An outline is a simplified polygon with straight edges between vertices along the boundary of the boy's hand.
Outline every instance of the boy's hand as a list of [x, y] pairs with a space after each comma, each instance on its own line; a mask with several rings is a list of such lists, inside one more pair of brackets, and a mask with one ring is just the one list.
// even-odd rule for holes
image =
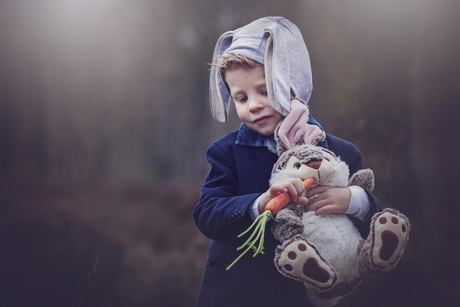
[[316, 215], [321, 215], [331, 213], [346, 213], [348, 209], [350, 203], [351, 195], [351, 191], [346, 188], [338, 187], [318, 186], [310, 189], [307, 193], [307, 197], [310, 198], [316, 194], [319, 196], [310, 199], [305, 207], [305, 211], [315, 211]]
[[308, 198], [301, 196], [305, 189], [301, 179], [295, 178], [290, 179], [282, 180], [275, 183], [263, 194], [259, 201], [258, 210], [259, 210], [259, 214], [264, 212], [265, 208], [269, 201], [281, 193], [289, 193], [292, 200], [287, 206], [296, 205], [306, 205], [308, 202]]

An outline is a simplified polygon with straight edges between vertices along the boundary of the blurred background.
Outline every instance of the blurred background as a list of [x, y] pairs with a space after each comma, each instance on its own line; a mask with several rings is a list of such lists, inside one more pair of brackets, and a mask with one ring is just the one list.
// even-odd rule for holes
[[301, 29], [311, 57], [314, 85], [310, 106], [311, 112], [327, 131], [356, 144], [364, 156], [365, 166], [373, 169], [376, 175], [376, 194], [383, 206], [398, 208], [410, 218], [412, 230], [405, 254], [396, 270], [384, 276], [367, 280], [339, 306], [456, 306], [459, 274], [459, 204], [456, 190], [459, 185], [460, 68], [459, 53], [460, 1], [403, 0], [368, 1], [298, 0], [151, 0], [44, 0], [40, 1], [6, 0], [0, 3], [0, 306], [194, 306], [197, 297], [209, 242], [194, 226], [191, 214], [208, 169], [204, 153], [212, 141], [237, 128], [239, 121], [233, 109], [228, 123], [223, 124], [212, 120], [208, 100], [208, 71], [215, 42], [222, 33], [242, 26], [257, 18], [272, 15], [287, 17]]

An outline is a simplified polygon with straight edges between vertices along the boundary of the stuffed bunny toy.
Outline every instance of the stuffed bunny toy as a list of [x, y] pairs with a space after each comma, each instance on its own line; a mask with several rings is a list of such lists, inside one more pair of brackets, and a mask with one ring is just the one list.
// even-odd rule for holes
[[[306, 288], [309, 299], [315, 306], [335, 306], [340, 299], [358, 286], [364, 278], [381, 275], [394, 269], [402, 256], [409, 236], [410, 224], [406, 216], [394, 209], [386, 209], [373, 216], [367, 239], [363, 239], [352, 221], [344, 214], [335, 214], [317, 215], [313, 212], [305, 212], [303, 206], [290, 206], [279, 211], [275, 218], [278, 222], [274, 224], [272, 231], [276, 239], [281, 242], [276, 251], [275, 264], [280, 273], [290, 278], [303, 282]], [[277, 138], [280, 156], [272, 171], [271, 184], [283, 179], [298, 178], [305, 179], [311, 177], [315, 178], [315, 184], [336, 187], [359, 186], [369, 191], [374, 188], [374, 176], [372, 170], [367, 169], [357, 172], [350, 179], [348, 165], [328, 149], [312, 145], [297, 145], [288, 151]]]

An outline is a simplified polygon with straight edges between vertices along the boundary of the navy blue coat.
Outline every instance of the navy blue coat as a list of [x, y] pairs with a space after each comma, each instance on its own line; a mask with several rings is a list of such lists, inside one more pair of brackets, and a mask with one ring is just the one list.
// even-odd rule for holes
[[[265, 234], [265, 253], [253, 257], [250, 251], [227, 272], [226, 267], [242, 253], [236, 250], [248, 237], [236, 238], [239, 234], [245, 231], [253, 222], [250, 212], [253, 201], [269, 188], [269, 180], [273, 165], [279, 159], [277, 155], [269, 151], [266, 147], [246, 146], [234, 144], [239, 131], [235, 131], [214, 142], [205, 154], [211, 167], [201, 191], [201, 196], [197, 205], [193, 211], [193, 217], [197, 226], [203, 234], [212, 240], [210, 246], [197, 306], [242, 306], [304, 306], [310, 306], [307, 300], [303, 283], [285, 277], [278, 272], [274, 264], [275, 250], [279, 243], [273, 236], [270, 230], [274, 220], [268, 222]], [[362, 168], [362, 156], [353, 144], [331, 135], [327, 135], [328, 148], [347, 163], [352, 174]], [[372, 194], [368, 193], [371, 208], [364, 222], [351, 218], [363, 237], [367, 237], [372, 216], [377, 212], [382, 210], [378, 201]]]

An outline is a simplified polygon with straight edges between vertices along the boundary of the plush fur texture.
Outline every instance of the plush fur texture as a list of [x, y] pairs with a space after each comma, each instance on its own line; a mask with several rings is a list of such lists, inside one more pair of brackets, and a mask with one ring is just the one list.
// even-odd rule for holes
[[[303, 208], [290, 206], [280, 211], [275, 218], [280, 222], [275, 224], [272, 230], [276, 238], [282, 243], [277, 249], [275, 263], [280, 273], [288, 277], [303, 282], [306, 287], [310, 301], [317, 306], [334, 306], [343, 297], [359, 285], [363, 278], [379, 275], [394, 269], [404, 251], [410, 227], [408, 219], [396, 210], [389, 208], [374, 216], [368, 238], [364, 240], [350, 219], [345, 214], [331, 214], [318, 216], [313, 212], [304, 212]], [[356, 184], [372, 192], [374, 185], [373, 172], [369, 169], [358, 172], [349, 179], [349, 171], [346, 164], [328, 150], [312, 145], [300, 145], [283, 152], [274, 166], [270, 183], [289, 178], [302, 178], [315, 177], [315, 184], [343, 187]]]

